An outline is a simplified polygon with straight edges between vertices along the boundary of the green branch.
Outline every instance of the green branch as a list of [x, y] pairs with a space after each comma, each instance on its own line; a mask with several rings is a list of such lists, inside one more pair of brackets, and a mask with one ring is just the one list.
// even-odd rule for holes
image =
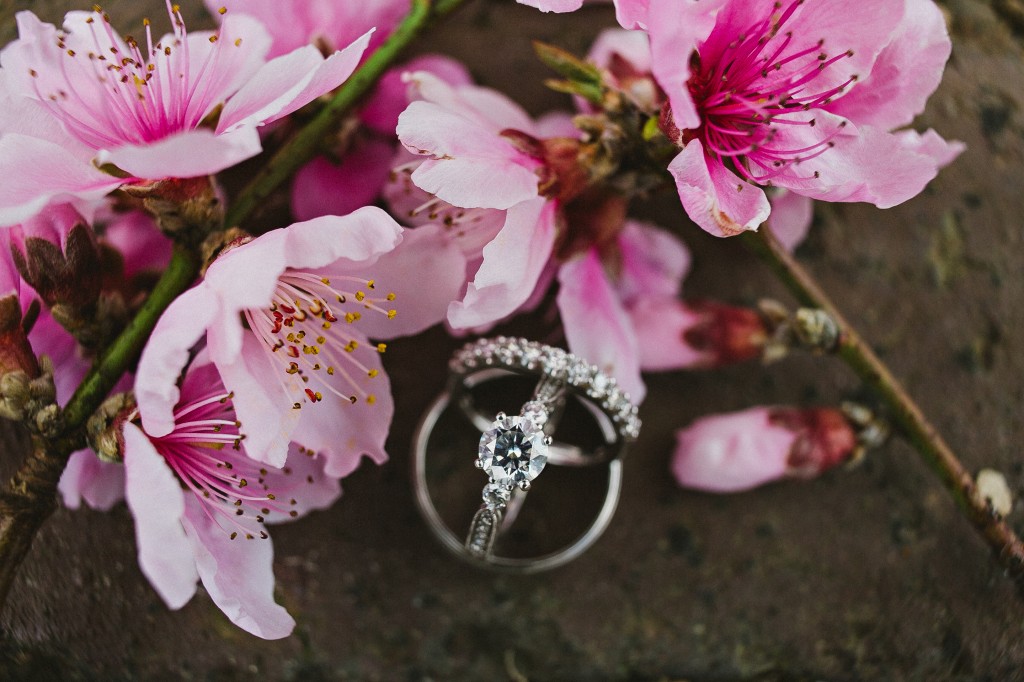
[[758, 232], [743, 234], [744, 243], [768, 264], [797, 300], [803, 305], [824, 310], [834, 319], [840, 330], [840, 340], [836, 352], [867, 386], [873, 390], [888, 409], [890, 418], [901, 433], [938, 475], [962, 512], [988, 544], [999, 562], [1016, 582], [1019, 589], [1024, 592], [1024, 544], [1009, 525], [977, 492], [977, 486], [974, 478], [888, 368], [844, 317], [814, 279], [776, 239], [767, 226], [762, 225]]

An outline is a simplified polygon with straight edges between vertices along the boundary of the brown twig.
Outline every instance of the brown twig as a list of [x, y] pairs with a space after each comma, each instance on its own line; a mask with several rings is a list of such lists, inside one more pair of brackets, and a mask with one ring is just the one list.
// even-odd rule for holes
[[838, 345], [835, 351], [883, 401], [895, 426], [938, 474], [964, 514], [989, 545], [1000, 563], [1014, 580], [1020, 590], [1024, 591], [1024, 542], [986, 500], [979, 496], [974, 478], [885, 365], [844, 317], [814, 279], [776, 239], [765, 225], [757, 232], [744, 235], [745, 244], [766, 262], [801, 304], [826, 311], [838, 324], [840, 331]]

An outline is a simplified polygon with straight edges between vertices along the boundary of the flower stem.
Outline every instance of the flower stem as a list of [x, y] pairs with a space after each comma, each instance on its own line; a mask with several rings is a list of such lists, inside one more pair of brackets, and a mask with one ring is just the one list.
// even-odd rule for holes
[[384, 43], [372, 53], [353, 75], [339, 88], [325, 107], [304, 127], [295, 134], [262, 168], [235, 198], [226, 216], [225, 225], [229, 227], [238, 226], [282, 184], [322, 148], [323, 142], [345, 113], [363, 97], [398, 56], [422, 31], [432, 18], [446, 14], [456, 8], [463, 0], [440, 0], [435, 4], [430, 0], [413, 0], [411, 10]]
[[843, 316], [814, 279], [776, 239], [767, 226], [762, 226], [757, 233], [746, 233], [743, 238], [746, 245], [767, 263], [801, 304], [822, 309], [834, 318], [840, 329], [839, 343], [836, 352], [881, 399], [888, 409], [895, 426], [939, 476], [963, 513], [989, 545], [999, 562], [1015, 581], [1019, 589], [1024, 591], [1024, 544], [1010, 526], [978, 495], [975, 480], [896, 378]]

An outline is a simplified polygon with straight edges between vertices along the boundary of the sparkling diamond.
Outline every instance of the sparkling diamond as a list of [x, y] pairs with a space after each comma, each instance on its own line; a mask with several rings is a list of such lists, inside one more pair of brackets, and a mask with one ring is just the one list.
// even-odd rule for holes
[[492, 423], [492, 428], [480, 436], [479, 457], [484, 472], [488, 474], [495, 483], [508, 487], [536, 478], [544, 467], [547, 459], [547, 448], [544, 431], [528, 418], [519, 416], [507, 416]]
[[492, 483], [485, 486], [482, 493], [482, 498], [487, 508], [493, 510], [506, 507], [510, 498], [510, 490], [502, 485], [496, 483]]

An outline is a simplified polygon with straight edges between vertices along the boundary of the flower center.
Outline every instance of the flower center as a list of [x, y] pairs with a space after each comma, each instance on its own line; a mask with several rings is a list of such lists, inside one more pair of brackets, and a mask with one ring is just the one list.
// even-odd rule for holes
[[[220, 44], [221, 31], [209, 35], [209, 49], [194, 42], [190, 45], [180, 9], [168, 1], [167, 9], [173, 28], [172, 34], [154, 43], [149, 19], [143, 21], [146, 37], [145, 50], [131, 35], [122, 39], [111, 27], [109, 16], [97, 6], [85, 22], [89, 28], [89, 34], [56, 32], [56, 45], [59, 50], [60, 73], [41, 74], [35, 69], [29, 70], [37, 98], [49, 107], [52, 114], [64, 123], [67, 130], [85, 144], [96, 149], [151, 142], [181, 131], [195, 129], [213, 108], [218, 94], [208, 86], [218, 80], [213, 72], [220, 49], [230, 49]], [[237, 48], [243, 42], [239, 37], [233, 44]]]
[[372, 405], [377, 397], [364, 385], [380, 373], [370, 366], [364, 353], [384, 353], [386, 344], [369, 345], [349, 329], [362, 318], [363, 313], [384, 315], [389, 319], [395, 317], [397, 311], [386, 306], [395, 299], [395, 294], [375, 295], [375, 282], [346, 275], [327, 276], [307, 271], [288, 269], [279, 279], [270, 308], [245, 310], [244, 314], [249, 326], [290, 380], [297, 376], [303, 384], [304, 399], [293, 404], [293, 409], [300, 409], [303, 403], [319, 403], [329, 394], [354, 404], [361, 399]]
[[809, 43], [791, 31], [779, 33], [804, 1], [796, 0], [785, 6], [778, 1], [769, 16], [750, 27], [725, 46], [713, 60], [696, 54], [688, 87], [701, 115], [702, 124], [698, 129], [684, 131], [683, 140], [701, 139], [705, 152], [732, 166], [736, 172], [747, 180], [770, 185], [773, 178], [785, 174], [796, 177], [793, 166], [822, 154], [835, 145], [833, 140], [845, 125], [842, 121], [830, 132], [821, 134], [802, 146], [793, 146], [781, 126], [816, 127], [817, 121], [807, 111], [826, 105], [858, 79], [854, 74], [839, 85], [819, 86], [822, 76], [837, 64], [853, 55], [852, 50], [830, 55], [825, 49], [825, 40]]
[[[240, 432], [230, 394], [219, 384], [191, 401], [178, 406], [174, 414], [176, 428], [166, 436], [149, 439], [185, 487], [201, 502], [204, 512], [234, 539], [240, 535], [248, 539], [269, 537], [262, 525], [270, 514], [297, 516], [295, 492], [302, 482], [281, 485], [282, 477], [292, 474], [288, 468], [270, 471], [247, 457], [241, 447], [244, 436]], [[272, 476], [277, 484], [272, 487], [267, 476]]]

